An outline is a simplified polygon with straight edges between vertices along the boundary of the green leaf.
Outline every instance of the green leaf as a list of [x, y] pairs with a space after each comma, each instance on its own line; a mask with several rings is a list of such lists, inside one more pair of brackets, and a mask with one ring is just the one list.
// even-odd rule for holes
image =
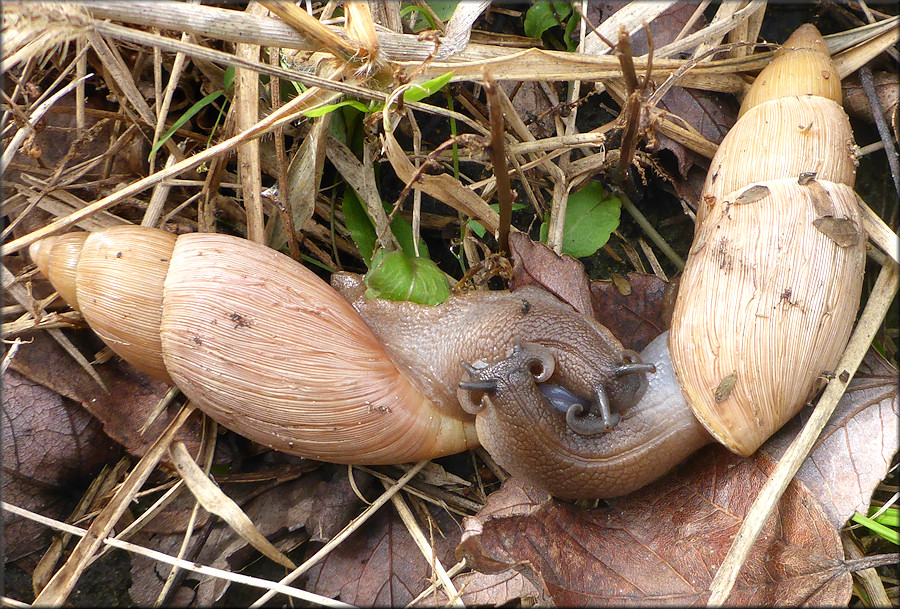
[[152, 148], [147, 160], [152, 160], [157, 152], [174, 133], [183, 125], [201, 110], [223, 94], [224, 90], [218, 90], [206, 96], [191, 106], [180, 118], [176, 120], [172, 127], [164, 134], [160, 138]]
[[563, 24], [564, 20], [571, 14], [571, 5], [566, 2], [551, 2], [542, 0], [534, 4], [526, 13], [524, 24], [524, 30], [527, 37], [540, 39], [545, 31], [552, 28]]
[[576, 52], [579, 43], [578, 38], [574, 33], [580, 22], [580, 15], [576, 13], [567, 21], [565, 29], [565, 43], [569, 52]]
[[458, 4], [459, 4], [459, 0], [428, 0], [426, 3], [432, 10], [439, 19], [445, 22], [449, 20], [455, 11]]
[[342, 203], [342, 207], [345, 217], [345, 223], [365, 262], [369, 265], [375, 245], [376, 239], [375, 229], [362, 203], [354, 191], [348, 187], [345, 193]]
[[[453, 75], [452, 71], [411, 87], [403, 95], [405, 101], [417, 102], [429, 96], [438, 91], [449, 82]], [[377, 103], [366, 105], [357, 100], [348, 99], [333, 104], [329, 104], [310, 109], [302, 113], [305, 117], [316, 118], [322, 116], [343, 107], [350, 107], [367, 114], [381, 111], [383, 104]]]
[[[592, 255], [607, 242], [611, 234], [619, 225], [621, 206], [621, 201], [598, 183], [592, 182], [577, 192], [570, 194], [568, 199], [562, 251], [578, 259]], [[546, 243], [549, 223], [545, 222], [541, 226], [541, 240]]]
[[235, 70], [234, 66], [229, 66], [225, 71], [224, 75], [223, 86], [226, 91], [231, 89], [235, 78]]
[[345, 106], [349, 106], [368, 114], [373, 109], [356, 100], [350, 99], [333, 104], [329, 104], [310, 109], [302, 113], [305, 116], [312, 118], [317, 118]]
[[880, 508], [873, 506], [869, 510], [869, 517], [882, 525], [896, 528], [900, 526], [900, 511], [896, 508], [888, 508], [878, 516], [874, 518], [872, 518], [874, 514], [878, 512]]
[[[408, 4], [404, 3], [401, 8], [400, 12], [401, 18], [414, 11], [424, 18], [424, 21], [420, 20], [415, 25], [413, 33], [419, 33], [430, 27], [430, 29], [438, 29], [438, 25], [430, 13], [422, 8], [413, 4]], [[434, 13], [437, 18], [444, 22], [448, 21], [452, 16], [460, 0], [432, 0], [427, 3]], [[427, 20], [427, 26], [424, 24]]]
[[445, 301], [450, 295], [447, 279], [434, 262], [427, 258], [411, 258], [401, 251], [389, 252], [381, 248], [374, 255], [371, 268], [364, 278], [367, 287], [366, 296], [370, 298], [380, 298], [396, 301], [407, 301], [427, 305], [435, 305]]
[[413, 86], [403, 93], [404, 101], [416, 102], [426, 98], [435, 93], [445, 86], [451, 79], [453, 75], [452, 71], [444, 74], [419, 84]]
[[[375, 227], [364, 206], [357, 194], [352, 188], [347, 188], [342, 203], [342, 208], [345, 215], [345, 223], [367, 266], [371, 267], [372, 254], [377, 244], [377, 237]], [[415, 249], [413, 244], [412, 227], [406, 219], [398, 215], [394, 219], [391, 224], [391, 231], [397, 239], [404, 253], [409, 257], [415, 257]], [[419, 251], [423, 257], [427, 257], [429, 253], [426, 244], [420, 238]], [[385, 210], [389, 212], [391, 208], [389, 204], [383, 203]]]
[[854, 522], [863, 526], [864, 526], [876, 534], [896, 545], [900, 545], [900, 532], [883, 525], [860, 514], [857, 513], [850, 519]]
[[[404, 218], [398, 214], [390, 224], [391, 231], [397, 239], [403, 251], [410, 257], [415, 257], [415, 249], [413, 243], [413, 234], [411, 224]], [[419, 252], [422, 257], [429, 257], [429, 252], [427, 246], [421, 238], [419, 241]], [[390, 212], [392, 206], [384, 203], [385, 211]]]

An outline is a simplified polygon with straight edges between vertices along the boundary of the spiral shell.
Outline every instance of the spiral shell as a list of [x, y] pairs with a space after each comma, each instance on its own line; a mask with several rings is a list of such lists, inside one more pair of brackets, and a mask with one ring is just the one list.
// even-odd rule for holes
[[[46, 266], [51, 263], [77, 272], [64, 274], [68, 285], [56, 289], [77, 295], [69, 303], [80, 308], [88, 324], [118, 354], [144, 372], [175, 384], [201, 409], [223, 425], [276, 450], [324, 461], [363, 464], [400, 463], [460, 452], [478, 444], [472, 419], [463, 412], [457, 418], [421, 395], [416, 386], [399, 371], [377, 337], [348, 302], [308, 269], [271, 249], [232, 236], [200, 234], [178, 236], [142, 227], [118, 227], [70, 238], [66, 236], [38, 243], [30, 252], [48, 277], [55, 272]], [[69, 243], [83, 241], [80, 253]]]
[[848, 119], [840, 105], [840, 82], [820, 34], [810, 24], [797, 29], [755, 81], [744, 101], [738, 122], [723, 141], [712, 162], [697, 213], [697, 226], [676, 302], [669, 342], [675, 371], [692, 412], [715, 438], [737, 453], [749, 455], [821, 389], [818, 380], [834, 370], [849, 337], [861, 294], [865, 241], [853, 187], [855, 180], [855, 147]]

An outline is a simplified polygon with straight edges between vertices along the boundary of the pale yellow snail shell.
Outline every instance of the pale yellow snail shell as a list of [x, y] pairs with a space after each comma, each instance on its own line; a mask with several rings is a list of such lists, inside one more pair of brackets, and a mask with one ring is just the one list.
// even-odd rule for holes
[[697, 226], [674, 311], [669, 342], [674, 368], [689, 405], [711, 435], [734, 451], [747, 456], [794, 415], [816, 393], [824, 376], [834, 370], [848, 339], [860, 300], [865, 258], [865, 238], [853, 189], [855, 181], [855, 147], [849, 121], [840, 104], [840, 80], [819, 33], [812, 25], [804, 25], [791, 36], [755, 81], [744, 101], [739, 120], [724, 139], [713, 160], [698, 209]]
[[53, 238], [32, 245], [32, 257], [46, 275], [57, 277], [59, 292], [72, 293], [57, 272], [44, 265], [61, 258], [56, 246], [71, 241], [84, 242], [77, 263], [73, 305], [79, 308], [90, 326], [116, 353], [150, 376], [178, 385], [199, 407], [221, 423], [255, 441], [278, 450], [338, 463], [399, 463], [455, 453], [477, 445], [473, 423], [463, 412], [457, 416], [427, 399], [399, 372], [379, 339], [354, 311], [351, 305], [305, 267], [268, 248], [231, 236], [203, 234], [176, 235], [139, 227], [116, 227], [93, 233]]

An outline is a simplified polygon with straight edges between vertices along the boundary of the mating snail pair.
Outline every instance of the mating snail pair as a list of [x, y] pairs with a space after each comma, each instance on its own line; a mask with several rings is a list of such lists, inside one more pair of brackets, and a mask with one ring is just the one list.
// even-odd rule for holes
[[747, 456], [796, 413], [817, 390], [817, 379], [835, 366], [849, 335], [861, 292], [865, 241], [853, 191], [855, 172], [852, 133], [840, 102], [840, 81], [817, 30], [804, 25], [786, 43], [749, 91], [739, 120], [713, 160], [669, 336], [661, 336], [638, 356], [625, 350], [607, 329], [535, 286], [511, 292], [475, 292], [434, 307], [364, 298], [358, 280], [336, 274], [331, 288], [303, 266], [270, 249], [234, 237], [207, 234], [175, 235], [131, 226], [51, 238], [32, 245], [32, 257], [62, 295], [113, 350], [143, 372], [178, 385], [191, 400], [219, 423], [273, 449], [338, 463], [398, 463], [451, 454], [482, 444], [505, 468], [561, 497], [613, 497], [641, 488], [713, 438]]

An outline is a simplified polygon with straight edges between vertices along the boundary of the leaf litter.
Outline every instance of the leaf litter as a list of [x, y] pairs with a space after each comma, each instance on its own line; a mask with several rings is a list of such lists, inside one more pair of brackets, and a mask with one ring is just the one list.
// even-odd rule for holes
[[[479, 82], [487, 65], [496, 80], [526, 80], [542, 93], [541, 106], [525, 106], [514, 88], [506, 93], [516, 116], [544, 112], [527, 126], [532, 141], [569, 125], [558, 137], [573, 137], [578, 100], [549, 86], [553, 80], [599, 81], [623, 104], [618, 58], [468, 41], [468, 27], [454, 40], [457, 56], [425, 38], [374, 29], [359, 13], [347, 40], [298, 14], [275, 19], [262, 12], [190, 6], [145, 10], [144, 24], [164, 30], [185, 30], [224, 41], [328, 51], [342, 61], [326, 76], [257, 61], [252, 51], [239, 58], [189, 40], [139, 29], [133, 9], [98, 3], [85, 11], [54, 4], [42, 13], [4, 7], [4, 70], [30, 70], [69, 43], [91, 46], [114, 91], [157, 136], [153, 143], [174, 161], [147, 177], [144, 159], [109, 172], [110, 151], [95, 150], [102, 171], [86, 175], [74, 156], [53, 159], [48, 131], [36, 133], [24, 148], [43, 162], [12, 156], [8, 175], [18, 193], [10, 204], [38, 206], [50, 217], [30, 229], [14, 231], [9, 254], [42, 236], [78, 223], [118, 224], [148, 187], [161, 194], [172, 180], [212, 192], [229, 182], [252, 184], [267, 167], [253, 152], [249, 173], [228, 173], [219, 156], [263, 130], [277, 127], [302, 137], [289, 119], [299, 112], [335, 102], [341, 92], [383, 104], [389, 98], [375, 83], [388, 64], [425, 80], [452, 72], [453, 83]], [[518, 598], [562, 604], [699, 601], [748, 504], [771, 468], [769, 447], [782, 446], [795, 431], [785, 428], [749, 461], [709, 447], [655, 486], [597, 509], [561, 503], [511, 480], [462, 526], [443, 509], [411, 499], [422, 526], [435, 541], [434, 556], [427, 560], [394, 510], [382, 510], [306, 575], [311, 591], [364, 605], [385, 602], [444, 602], [458, 589], [462, 603], [499, 604]], [[864, 511], [895, 450], [889, 430], [897, 418], [895, 370], [870, 354], [839, 405], [833, 424], [782, 500], [749, 559], [732, 601], [753, 604], [788, 599], [845, 604], [849, 595], [849, 577], [837, 531], [853, 511]], [[676, 76], [691, 89], [672, 88], [652, 112], [662, 149], [673, 151], [681, 177], [711, 151], [730, 118], [718, 111], [711, 92], [735, 92], [743, 86], [737, 71], [755, 71], [767, 61], [767, 52], [749, 54], [739, 45], [724, 59], [698, 56], [724, 42], [756, 37], [765, 4], [719, 8], [706, 26], [680, 3], [662, 5], [660, 18], [646, 19], [630, 4], [607, 6], [601, 26], [613, 40], [620, 24], [637, 34], [647, 20], [657, 45], [654, 77]], [[199, 421], [170, 407], [141, 435], [147, 417], [124, 416], [111, 408], [118, 401], [134, 412], [152, 412], [166, 392], [115, 363], [97, 367], [111, 395], [105, 398], [84, 370], [65, 370], [64, 360], [55, 355], [24, 373], [38, 383], [81, 403], [103, 423], [106, 434], [143, 459], [90, 527], [95, 533], [109, 532], [151, 474], [158, 483], [169, 469], [154, 470], [177, 434], [193, 454], [209, 450], [209, 433]], [[131, 58], [132, 45], [183, 54], [205, 76], [222, 74], [210, 61], [228, 61], [246, 73], [303, 82], [307, 92], [260, 119], [241, 104], [240, 136], [227, 127], [220, 143], [197, 153], [199, 114], [160, 142], [166, 116], [153, 114], [153, 81], [137, 80], [122, 56]], [[256, 489], [247, 498], [226, 483], [229, 493], [260, 532], [284, 552], [335, 536], [363, 505], [343, 469], [271, 465], [239, 445], [216, 444], [217, 463], [232, 463], [241, 454], [260, 460]], [[657, 277], [625, 270], [615, 281], [587, 281], [581, 263], [512, 233], [516, 282], [537, 281], [582, 311], [615, 312], [603, 321], [636, 349], [666, 326], [666, 286]], [[513, 157], [510, 171], [536, 207], [557, 210], [574, 184], [605, 168], [604, 148], [616, 140], [598, 139], [563, 149], [549, 144]], [[402, 182], [496, 231], [499, 216], [484, 201], [495, 186], [491, 180], [479, 182], [480, 191], [449, 174], [426, 169], [403, 149], [402, 128], [384, 105], [381, 135], [388, 163]], [[216, 518], [198, 516], [192, 499], [181, 493], [182, 515], [168, 524], [151, 520], [137, 538], [178, 556], [185, 522], [194, 519], [200, 532], [189, 539], [193, 560], [237, 570], [256, 559], [246, 543]], [[356, 256], [349, 232], [323, 221], [322, 201], [295, 201], [322, 181], [328, 124], [320, 118], [314, 138], [303, 138], [308, 168], [286, 211], [303, 231], [301, 239], [320, 262], [334, 269], [338, 251]], [[452, 118], [473, 132], [472, 138], [455, 140], [470, 162], [487, 165], [481, 138], [488, 133], [469, 92], [458, 96], [461, 112], [414, 100], [405, 104], [414, 111]], [[843, 75], [890, 45], [883, 30], [831, 37]], [[44, 601], [64, 599], [99, 546], [94, 542], [76, 547], [69, 561], [45, 587]], [[228, 580], [204, 578], [195, 591], [190, 577], [167, 598], [174, 603], [203, 605], [225, 598]], [[75, 97], [76, 134], [96, 120], [121, 120], [114, 103], [102, 110], [85, 106], [98, 100], [80, 88]], [[169, 209], [168, 228], [204, 229], [215, 224], [208, 196], [194, 221]], [[253, 239], [261, 238], [233, 197], [219, 195], [213, 202]], [[342, 172], [365, 186], [367, 206], [378, 219], [381, 210], [371, 193], [371, 174], [349, 162]], [[462, 532], [466, 568], [479, 565], [486, 573], [454, 569], [453, 550]], [[150, 149], [129, 128], [115, 143], [145, 153]], [[460, 9], [449, 25], [472, 22], [487, 4]], [[431, 160], [447, 167], [458, 160], [457, 147], [433, 153]], [[152, 558], [135, 559], [135, 581], [157, 568]], [[587, 155], [571, 174], [561, 171], [578, 145]], [[373, 480], [356, 473], [356, 492], [373, 497]], [[694, 49], [696, 65], [680, 74], [684, 59], [665, 59]], [[160, 591], [133, 589], [133, 601], [152, 603]], [[606, 139], [620, 129], [614, 118], [597, 130]], [[617, 549], [596, 535], [601, 528], [622, 542]], [[47, 186], [46, 178], [80, 187], [58, 191]], [[450, 490], [481, 501], [475, 486]], [[470, 260], [478, 258], [471, 240], [462, 243]], [[523, 530], [533, 532], [533, 547], [523, 547]], [[191, 428], [180, 432], [168, 424], [185, 419]], [[486, 13], [494, 20], [508, 17], [495, 6]], [[337, 514], [326, 527], [316, 513]], [[875, 433], [880, 451], [864, 450]], [[624, 259], [640, 259], [636, 249], [624, 249]], [[430, 585], [450, 572], [453, 584]], [[337, 73], [365, 76], [339, 83]], [[210, 162], [206, 175], [186, 173]], [[252, 214], [266, 215], [264, 196]], [[12, 360], [14, 369], [25, 361], [22, 351]], [[645, 70], [645, 59], [635, 57], [635, 70]], [[177, 141], [191, 143], [191, 153], [178, 148]], [[611, 577], [594, 578], [601, 566]], [[41, 164], [60, 168], [55, 176]], [[320, 17], [330, 19], [331, 4]]]

